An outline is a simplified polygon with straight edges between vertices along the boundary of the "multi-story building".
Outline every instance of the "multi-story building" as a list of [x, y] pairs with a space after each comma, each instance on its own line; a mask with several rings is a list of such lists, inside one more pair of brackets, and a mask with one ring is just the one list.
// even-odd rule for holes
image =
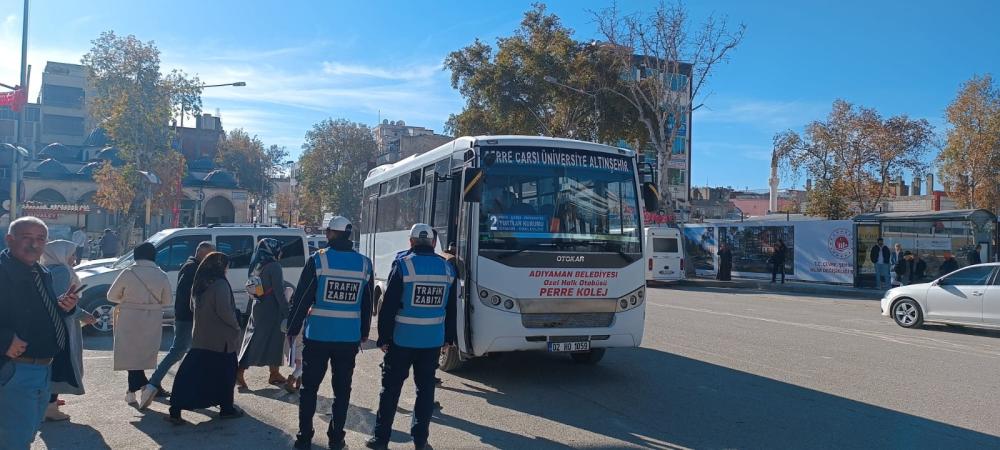
[[39, 100], [41, 107], [41, 127], [39, 141], [43, 146], [48, 144], [57, 142], [66, 145], [82, 145], [95, 124], [88, 110], [88, 100], [92, 94], [88, 86], [86, 69], [83, 65], [54, 62], [49, 61], [46, 65], [42, 78]]
[[374, 135], [377, 147], [376, 164], [380, 165], [395, 162], [414, 154], [425, 152], [451, 140], [451, 137], [435, 134], [433, 130], [417, 126], [407, 126], [403, 120], [395, 121], [384, 120], [374, 128]]

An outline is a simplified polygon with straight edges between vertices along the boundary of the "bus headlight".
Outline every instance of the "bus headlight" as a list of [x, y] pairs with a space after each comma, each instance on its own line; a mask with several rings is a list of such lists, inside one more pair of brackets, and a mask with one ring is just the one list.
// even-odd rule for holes
[[497, 306], [499, 306], [501, 302], [501, 298], [497, 295], [494, 295], [491, 299], [491, 301], [492, 305]]
[[514, 299], [509, 297], [501, 292], [494, 291], [490, 289], [482, 287], [476, 287], [477, 291], [482, 304], [488, 307], [507, 312], [519, 312], [518, 304]]
[[632, 295], [629, 300], [630, 304], [634, 306], [635, 305], [637, 304], [637, 297], [636, 295]]
[[512, 309], [514, 305], [514, 304], [513, 300], [509, 299], [508, 299], [504, 301], [504, 307], [507, 309]]
[[623, 298], [620, 301], [620, 306], [623, 310], [628, 308], [629, 304], [627, 299]]
[[480, 298], [484, 299], [488, 297], [488, 291], [486, 291], [485, 289], [479, 291]]

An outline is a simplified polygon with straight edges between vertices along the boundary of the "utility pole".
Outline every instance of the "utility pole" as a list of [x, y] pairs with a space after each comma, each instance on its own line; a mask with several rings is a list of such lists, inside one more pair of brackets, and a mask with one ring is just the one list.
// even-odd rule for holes
[[[23, 90], [26, 98], [28, 91], [27, 41], [29, 10], [29, 0], [24, 0], [22, 24], [22, 37], [20, 75], [20, 83], [19, 87]], [[11, 192], [9, 217], [11, 222], [17, 218], [18, 214], [18, 187], [20, 176], [20, 152], [16, 151], [12, 153], [12, 162], [10, 174], [11, 179], [11, 183], [10, 194]], [[20, 108], [18, 115], [17, 126], [15, 141], [17, 146], [23, 147], [22, 143], [23, 137], [23, 130], [27, 116], [25, 107]]]

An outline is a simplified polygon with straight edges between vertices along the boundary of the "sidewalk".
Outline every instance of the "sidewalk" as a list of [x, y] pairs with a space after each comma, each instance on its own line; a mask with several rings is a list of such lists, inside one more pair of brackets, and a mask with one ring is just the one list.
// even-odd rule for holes
[[846, 299], [873, 300], [880, 300], [885, 292], [880, 290], [856, 288], [852, 286], [835, 285], [812, 282], [794, 281], [787, 281], [783, 284], [778, 283], [772, 284], [769, 280], [747, 279], [734, 278], [730, 281], [722, 281], [706, 278], [688, 278], [665, 286], [674, 285], [684, 287], [716, 288], [727, 289], [752, 290], [765, 292], [786, 293], [795, 293], [842, 297]]

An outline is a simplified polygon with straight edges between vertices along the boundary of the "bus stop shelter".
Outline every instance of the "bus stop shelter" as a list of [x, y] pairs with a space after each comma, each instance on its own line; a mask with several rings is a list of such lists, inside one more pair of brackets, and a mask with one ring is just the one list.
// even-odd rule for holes
[[943, 259], [944, 251], [950, 251], [962, 267], [969, 265], [969, 253], [975, 250], [976, 245], [980, 246], [979, 254], [983, 262], [994, 260], [997, 242], [997, 216], [988, 210], [972, 209], [967, 210], [873, 213], [859, 215], [853, 218], [856, 238], [855, 265], [855, 287], [875, 287], [875, 268], [869, 257], [869, 250], [875, 245], [878, 238], [882, 237], [886, 245], [892, 247], [897, 243], [901, 245], [903, 250], [918, 253], [927, 264], [927, 278], [934, 278]]

